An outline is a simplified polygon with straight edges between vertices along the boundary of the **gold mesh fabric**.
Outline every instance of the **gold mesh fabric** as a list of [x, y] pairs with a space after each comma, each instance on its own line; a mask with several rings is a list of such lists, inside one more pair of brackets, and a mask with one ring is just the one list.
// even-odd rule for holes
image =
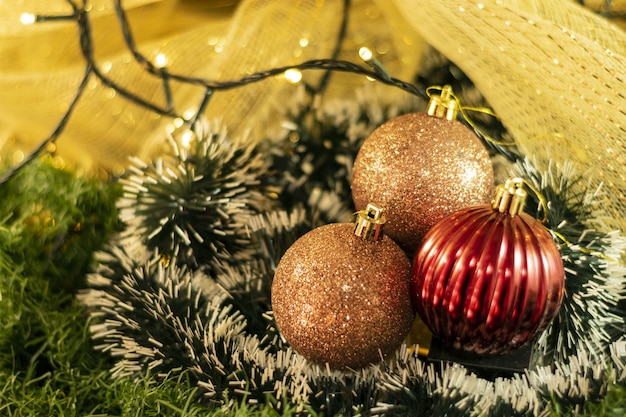
[[599, 16], [572, 2], [564, 0], [449, 0], [445, 1], [413, 0], [396, 0], [405, 15], [419, 11], [420, 18], [410, 20], [424, 38], [466, 72], [511, 132], [522, 151], [536, 161], [539, 168], [546, 168], [551, 160], [560, 165], [572, 160], [576, 169], [589, 177], [592, 186], [603, 184], [602, 206], [609, 217], [606, 221], [607, 227], [625, 229], [626, 191], [626, 34]]
[[[62, 116], [75, 93], [85, 68], [85, 64], [80, 54], [77, 28], [74, 22], [64, 21], [24, 25], [19, 22], [23, 12], [45, 15], [69, 15], [73, 12], [66, 1], [28, 0], [2, 3], [0, 18], [0, 59], [2, 66], [0, 73], [0, 121], [17, 136], [20, 146], [26, 151], [47, 136]], [[146, 133], [136, 122], [139, 118], [154, 119], [151, 115], [132, 107], [111, 90], [103, 87], [93, 78], [59, 145], [66, 157], [77, 159], [88, 167], [94, 159], [105, 165], [118, 161], [128, 152], [137, 148], [130, 143], [134, 135]], [[157, 95], [153, 87], [155, 81], [137, 77], [139, 71], [129, 70], [129, 59], [121, 54], [122, 40], [110, 1], [96, 0], [90, 2], [93, 27], [94, 49], [101, 68], [111, 68], [113, 78], [122, 72], [128, 83], [136, 82], [146, 96]], [[137, 38], [152, 39], [165, 34], [163, 22], [174, 5], [174, 1], [132, 0], [125, 2], [131, 19], [146, 23], [137, 28]]]
[[[195, 0], [137, 0], [123, 2], [140, 52], [153, 61], [159, 53], [166, 57], [168, 70], [173, 73], [217, 80], [233, 80], [258, 71], [320, 58], [329, 58], [334, 48], [343, 12], [342, 1], [301, 0], [290, 2], [263, 0], [215, 3]], [[77, 29], [74, 22], [47, 22], [24, 26], [19, 22], [21, 14], [27, 12], [45, 15], [68, 14], [72, 12], [64, 0], [31, 0], [2, 5], [0, 23], [0, 60], [4, 66], [0, 74], [0, 124], [15, 134], [18, 142], [11, 145], [27, 151], [50, 133], [71, 101], [81, 78], [85, 64], [78, 47]], [[172, 120], [130, 102], [113, 89], [104, 86], [92, 76], [89, 87], [81, 99], [69, 124], [57, 143], [58, 154], [88, 167], [121, 168], [129, 155], [145, 156], [161, 150], [164, 129]], [[358, 47], [368, 46], [378, 52], [394, 75], [409, 77], [414, 73], [420, 54], [415, 32], [392, 10], [384, 10], [372, 1], [356, 0], [341, 58], [358, 62]], [[257, 140], [278, 120], [276, 116], [295, 93], [296, 88], [280, 76], [243, 87], [214, 93], [205, 114], [211, 119], [221, 117], [235, 137]], [[158, 78], [148, 74], [134, 61], [124, 44], [111, 0], [92, 0], [90, 4], [90, 15], [93, 22], [94, 48], [98, 65], [114, 82], [162, 108], [166, 104], [161, 82]], [[173, 81], [171, 85], [174, 108], [181, 114], [196, 109], [204, 94], [203, 88]], [[368, 81], [363, 77], [333, 74], [333, 92], [327, 97], [354, 96], [354, 90]], [[310, 71], [305, 74], [305, 80], [315, 86], [322, 72]], [[405, 30], [397, 26], [402, 20]]]
[[[626, 2], [618, 0], [609, 3], [599, 1], [539, 0], [353, 0], [347, 36], [339, 58], [358, 62], [357, 51], [362, 45], [372, 48], [392, 75], [409, 81], [415, 73], [425, 40], [462, 68], [478, 87], [515, 138], [522, 151], [536, 160], [539, 168], [545, 168], [550, 160], [562, 165], [570, 160], [579, 171], [589, 176], [592, 187], [602, 183], [608, 227], [625, 229], [626, 195], [626, 113], [626, 35], [600, 13], [620, 13]], [[124, 4], [139, 50], [151, 60], [163, 53], [170, 72], [221, 80], [234, 79], [258, 70], [332, 56], [342, 13], [341, 1], [301, 0], [290, 2], [270, 0], [221, 1], [217, 3], [198, 0], [125, 0]], [[65, 14], [72, 12], [64, 0], [23, 0], [3, 3], [0, 18], [0, 108], [1, 140], [27, 151], [50, 133], [71, 100], [84, 69], [75, 22], [49, 22], [24, 26], [19, 21], [22, 13]], [[173, 121], [132, 103], [93, 78], [58, 143], [58, 153], [85, 166], [112, 168], [125, 165], [129, 155], [145, 156], [159, 152], [165, 126]], [[215, 93], [205, 113], [208, 118], [222, 118], [234, 136], [259, 141], [276, 123], [297, 89], [278, 76], [252, 85]], [[115, 82], [159, 106], [166, 106], [161, 82], [134, 62], [123, 42], [110, 0], [91, 0], [90, 7], [97, 64]], [[335, 73], [325, 99], [354, 97], [355, 90], [368, 81], [357, 75]], [[180, 83], [172, 83], [173, 102], [178, 113], [197, 108], [205, 90]], [[305, 81], [315, 86], [321, 75], [320, 71], [305, 72]], [[388, 87], [384, 99], [393, 101], [404, 93]]]

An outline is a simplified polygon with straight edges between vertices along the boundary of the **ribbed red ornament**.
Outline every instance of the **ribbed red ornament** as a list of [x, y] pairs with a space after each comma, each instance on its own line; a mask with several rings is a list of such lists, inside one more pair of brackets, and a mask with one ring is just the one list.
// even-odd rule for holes
[[521, 212], [526, 194], [522, 189], [522, 180], [514, 179], [499, 187], [492, 205], [475, 206], [454, 212], [437, 223], [426, 235], [414, 261], [411, 288], [414, 308], [435, 336], [447, 347], [473, 355], [486, 355], [507, 353], [523, 345], [548, 326], [558, 312], [564, 293], [564, 270], [559, 251], [551, 236], [539, 221], [527, 214]]

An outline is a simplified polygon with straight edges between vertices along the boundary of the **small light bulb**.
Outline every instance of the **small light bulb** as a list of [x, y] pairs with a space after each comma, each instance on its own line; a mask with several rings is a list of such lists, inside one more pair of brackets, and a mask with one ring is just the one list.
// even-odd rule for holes
[[18, 163], [23, 161], [25, 157], [25, 156], [24, 152], [20, 150], [16, 150], [13, 154], [12, 157], [13, 163]]
[[362, 60], [367, 62], [368, 61], [372, 60], [373, 56], [373, 54], [371, 50], [369, 48], [365, 47], [361, 47], [359, 50], [359, 55]]
[[173, 120], [173, 125], [177, 128], [183, 127], [184, 121], [182, 118], [178, 117]]
[[53, 142], [49, 142], [51, 143], [47, 144], [46, 149], [47, 152], [52, 153], [56, 152], [57, 148], [56, 144]]
[[155, 60], [156, 66], [160, 68], [164, 68], [167, 64], [168, 61], [166, 56], [164, 54], [160, 53], [156, 55]]
[[[387, 80], [391, 80], [391, 76], [385, 69], [381, 63], [377, 60], [373, 53], [369, 48], [365, 47], [361, 47], [359, 50], [359, 55], [362, 60], [375, 71], [378, 75]], [[368, 77], [369, 80], [371, 77]]]
[[27, 25], [35, 23], [36, 19], [36, 17], [34, 14], [30, 13], [23, 13], [20, 17], [20, 22], [25, 25]]
[[302, 79], [302, 75], [301, 71], [294, 69], [289, 69], [285, 71], [284, 75], [288, 82], [295, 84], [299, 83]]
[[190, 120], [194, 117], [196, 112], [193, 108], [189, 108], [183, 112], [183, 118], [186, 120]]
[[187, 131], [182, 135], [181, 140], [182, 146], [185, 148], [189, 148], [190, 146], [191, 141], [193, 140], [194, 136], [193, 132], [189, 131]]
[[112, 62], [110, 61], [107, 61], [103, 62], [101, 67], [103, 72], [106, 74], [107, 73], [109, 73], [113, 66]]

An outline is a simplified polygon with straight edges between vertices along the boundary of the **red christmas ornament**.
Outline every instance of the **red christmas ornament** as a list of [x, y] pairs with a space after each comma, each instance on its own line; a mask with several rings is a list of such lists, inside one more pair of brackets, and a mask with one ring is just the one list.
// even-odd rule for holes
[[526, 195], [521, 179], [512, 179], [497, 188], [496, 196], [491, 205], [482, 205], [459, 210], [441, 220], [427, 233], [414, 261], [411, 288], [413, 304], [419, 316], [443, 345], [461, 352], [478, 355], [507, 353], [523, 345], [548, 326], [558, 312], [564, 293], [564, 270], [559, 251], [551, 236], [539, 221], [522, 211]]
[[276, 322], [282, 335], [296, 351], [311, 361], [322, 365], [326, 364], [335, 369], [356, 369], [381, 360], [381, 354], [385, 355], [398, 348], [409, 331], [414, 319], [414, 314], [410, 297], [410, 262], [399, 246], [388, 237], [381, 234], [384, 219], [381, 209], [371, 204], [364, 211], [357, 213], [357, 220], [354, 225], [346, 223], [330, 224], [316, 228], [300, 238], [285, 252], [278, 265], [272, 285], [272, 305]]

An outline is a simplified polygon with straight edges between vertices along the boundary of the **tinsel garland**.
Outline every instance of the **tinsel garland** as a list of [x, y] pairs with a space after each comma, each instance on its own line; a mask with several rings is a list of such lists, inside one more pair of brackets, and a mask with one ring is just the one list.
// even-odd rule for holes
[[[539, 345], [545, 358], [561, 361], [583, 349], [593, 356], [606, 352], [606, 346], [623, 334], [625, 322], [622, 305], [625, 295], [624, 279], [626, 272], [622, 259], [626, 242], [620, 232], [602, 233], [599, 229], [606, 230], [601, 209], [594, 198], [603, 190], [577, 186], [586, 179], [575, 173], [569, 164], [558, 169], [552, 165], [549, 171], [542, 173], [537, 171], [529, 160], [525, 160], [515, 167], [518, 174], [531, 182], [537, 192], [534, 196], [537, 210], [534, 214], [538, 217], [544, 216], [560, 247], [566, 274], [566, 299], [557, 318], [541, 339]], [[584, 192], [573, 192], [577, 189], [587, 190]], [[545, 201], [540, 203], [539, 196]]]
[[[225, 409], [238, 402], [265, 403], [268, 394], [275, 399], [276, 409], [294, 405], [299, 411], [320, 411], [329, 415], [479, 415], [526, 416], [549, 415], [553, 407], [577, 410], [586, 402], [602, 398], [609, 382], [626, 383], [623, 304], [626, 281], [620, 258], [626, 245], [620, 233], [600, 233], [596, 227], [602, 220], [593, 199], [598, 190], [572, 194], [572, 184], [585, 179], [566, 166], [539, 173], [528, 158], [507, 166], [506, 170], [527, 179], [535, 191], [536, 216], [545, 218], [559, 245], [567, 272], [566, 297], [559, 317], [534, 347], [537, 365], [523, 373], [487, 379], [458, 364], [430, 362], [418, 355], [416, 346], [402, 345], [391, 359], [355, 372], [332, 371], [312, 364], [292, 350], [281, 337], [272, 316], [270, 300], [271, 277], [281, 255], [302, 233], [349, 210], [348, 168], [360, 143], [373, 127], [397, 110], [372, 111], [349, 100], [332, 103], [332, 109], [307, 111], [286, 122], [282, 146], [273, 146], [267, 165], [257, 164], [255, 153], [245, 147], [237, 151], [246, 157], [220, 159], [221, 152], [228, 154], [230, 143], [216, 126], [203, 122], [195, 132], [199, 146], [189, 146], [184, 159], [179, 145], [172, 146], [173, 171], [192, 175], [154, 175], [159, 169], [147, 162], [136, 162], [132, 181], [126, 182], [131, 191], [122, 201], [126, 219], [138, 218], [100, 257], [98, 269], [89, 279], [89, 288], [80, 295], [93, 318], [92, 334], [100, 350], [109, 352], [118, 359], [113, 369], [116, 375], [136, 375], [149, 372], [157, 377], [185, 370], [191, 371], [200, 390], [198, 399]], [[216, 249], [209, 257], [196, 256], [198, 248], [191, 238], [204, 223], [177, 223], [181, 231], [164, 234], [159, 245], [151, 244], [151, 239], [160, 233], [169, 218], [143, 202], [167, 201], [170, 213], [181, 213], [190, 201], [207, 201], [223, 192], [217, 181], [195, 193], [180, 193], [179, 179], [186, 178], [188, 183], [213, 176], [213, 162], [232, 175], [228, 183], [242, 191], [230, 194], [224, 207], [256, 207], [265, 197], [257, 192], [258, 200], [249, 199], [258, 184], [247, 167], [260, 167], [253, 173], [279, 189], [276, 209], [252, 211], [243, 217], [223, 217], [227, 230], [246, 230], [247, 249], [241, 251], [240, 242], [216, 228], [203, 246], [213, 243], [231, 256], [224, 260]], [[203, 211], [207, 221], [220, 214]], [[354, 128], [359, 119], [363, 123], [356, 134]], [[282, 143], [275, 136], [268, 143]], [[331, 114], [345, 117], [322, 117]]]
[[230, 141], [224, 128], [214, 127], [208, 132], [208, 123], [196, 123], [194, 135], [180, 137], [168, 134], [168, 142], [172, 150], [170, 154], [149, 164], [134, 157], [130, 170], [133, 174], [122, 180], [125, 193], [119, 204], [121, 219], [136, 226], [128, 229], [129, 236], [147, 234], [148, 247], [159, 249], [163, 254], [176, 257], [181, 262], [196, 266], [213, 264], [217, 261], [227, 262], [234, 257], [241, 259], [249, 244], [244, 225], [247, 218], [254, 214], [271, 208], [272, 204], [268, 195], [273, 192], [264, 179], [268, 174], [268, 164], [255, 148], [237, 146]]

